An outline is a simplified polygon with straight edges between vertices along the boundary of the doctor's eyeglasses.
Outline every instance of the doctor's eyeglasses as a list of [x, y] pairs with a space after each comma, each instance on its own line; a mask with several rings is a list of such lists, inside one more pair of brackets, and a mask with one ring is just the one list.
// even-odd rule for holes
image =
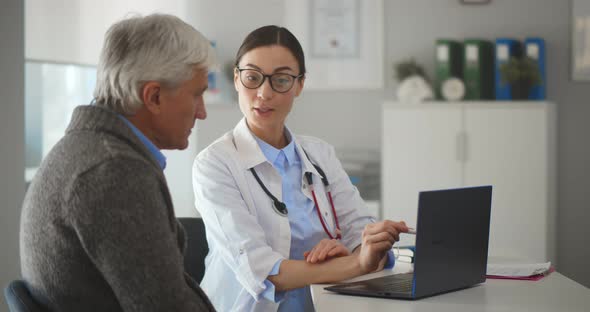
[[240, 80], [244, 87], [250, 89], [254, 89], [258, 88], [265, 82], [266, 78], [269, 78], [270, 86], [275, 92], [282, 93], [288, 92], [293, 86], [296, 79], [303, 77], [303, 74], [297, 75], [293, 75], [285, 73], [276, 73], [269, 75], [264, 75], [261, 71], [253, 69], [245, 68], [236, 68], [239, 73]]

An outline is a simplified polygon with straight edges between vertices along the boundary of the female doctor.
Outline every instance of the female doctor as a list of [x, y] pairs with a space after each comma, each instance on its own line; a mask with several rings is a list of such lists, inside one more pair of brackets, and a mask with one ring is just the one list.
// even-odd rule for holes
[[382, 269], [386, 264], [393, 265], [393, 259], [389, 251], [401, 232], [409, 231], [403, 222], [384, 221], [377, 223], [371, 218], [357, 190], [352, 184], [335, 155], [333, 147], [317, 138], [294, 135], [284, 124], [293, 105], [293, 101], [302, 91], [305, 79], [305, 67], [304, 54], [298, 40], [284, 27], [266, 26], [255, 30], [246, 37], [237, 53], [234, 72], [234, 85], [239, 97], [239, 106], [244, 116], [235, 128], [210, 145], [196, 157], [193, 168], [193, 182], [196, 206], [205, 222], [209, 251], [206, 261], [206, 271], [201, 285], [219, 311], [313, 311], [309, 287], [311, 283], [335, 282]]

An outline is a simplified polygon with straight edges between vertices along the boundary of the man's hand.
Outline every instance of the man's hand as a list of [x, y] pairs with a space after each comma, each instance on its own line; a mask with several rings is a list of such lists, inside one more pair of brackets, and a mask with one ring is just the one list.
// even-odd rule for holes
[[350, 255], [350, 251], [338, 240], [334, 239], [323, 239], [310, 251], [306, 251], [304, 254], [305, 260], [309, 263], [318, 263], [332, 258]]

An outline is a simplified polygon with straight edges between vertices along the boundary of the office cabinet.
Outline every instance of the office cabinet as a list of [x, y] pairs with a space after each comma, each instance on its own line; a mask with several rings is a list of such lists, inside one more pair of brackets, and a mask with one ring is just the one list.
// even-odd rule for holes
[[[387, 219], [406, 220], [409, 225], [415, 225], [419, 191], [492, 184], [493, 188], [489, 256], [520, 258], [532, 261], [555, 261], [556, 158], [555, 154], [556, 126], [556, 116], [554, 104], [547, 102], [433, 102], [414, 105], [389, 102], [383, 105], [382, 162], [382, 216]], [[412, 237], [403, 234], [402, 243], [412, 243]]]

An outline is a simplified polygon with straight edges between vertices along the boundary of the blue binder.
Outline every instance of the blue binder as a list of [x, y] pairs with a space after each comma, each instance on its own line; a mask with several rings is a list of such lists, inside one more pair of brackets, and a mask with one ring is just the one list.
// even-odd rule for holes
[[[218, 74], [213, 70], [214, 71], [209, 71], [207, 76], [208, 80], [208, 90], [206, 91], [212, 92], [210, 91], [216, 92], [220, 91], [218, 89], [217, 83], [218, 77], [217, 79]], [[212, 47], [215, 51], [216, 47], [216, 41], [210, 41], [211, 48]]]
[[497, 38], [495, 44], [496, 51], [495, 56], [495, 96], [496, 100], [511, 100], [512, 98], [510, 84], [502, 82], [500, 68], [501, 65], [509, 60], [510, 57], [522, 57], [522, 46], [520, 41], [515, 39], [507, 38]]
[[531, 37], [525, 39], [525, 51], [526, 55], [536, 61], [538, 66], [541, 77], [541, 84], [533, 87], [530, 92], [528, 98], [532, 100], [544, 100], [546, 97], [546, 82], [545, 59], [545, 41], [541, 38]]

